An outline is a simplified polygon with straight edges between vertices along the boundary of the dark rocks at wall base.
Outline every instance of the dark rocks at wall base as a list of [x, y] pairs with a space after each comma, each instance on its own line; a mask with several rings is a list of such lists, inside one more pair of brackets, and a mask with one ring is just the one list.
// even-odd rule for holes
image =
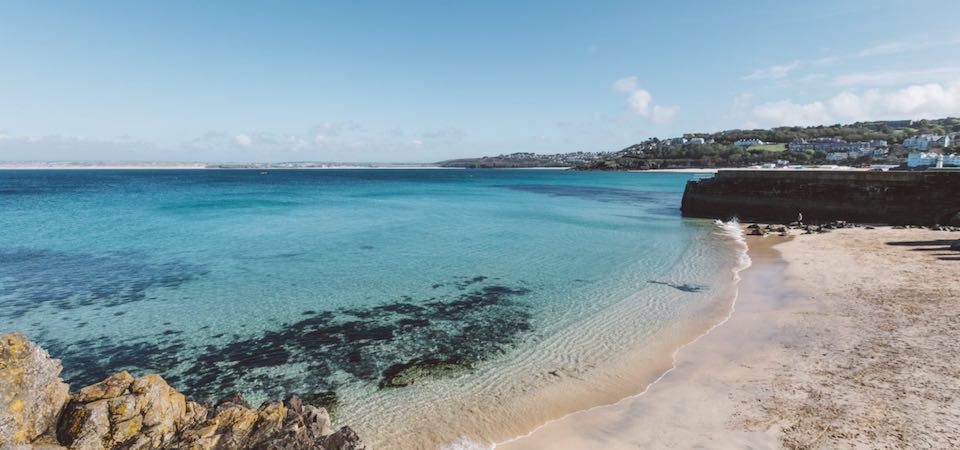
[[266, 402], [254, 409], [238, 394], [230, 394], [211, 408], [190, 400], [167, 384], [159, 375], [150, 374], [137, 378], [126, 372], [120, 372], [71, 394], [60, 378], [61, 364], [18, 332], [0, 335], [0, 447], [19, 446], [26, 448], [65, 448], [81, 450], [126, 449], [238, 450], [243, 449], [299, 450], [318, 449], [356, 450], [366, 448], [355, 432], [348, 427], [333, 431], [330, 416], [325, 409], [306, 404], [298, 396], [290, 396], [283, 402]]
[[805, 223], [820, 223], [837, 220], [865, 223], [885, 223], [897, 225], [923, 225], [946, 224], [960, 218], [960, 171], [894, 171], [884, 172], [840, 170], [721, 170], [714, 177], [688, 181], [680, 208], [685, 216], [724, 219], [736, 217], [742, 220], [787, 222], [796, 220], [801, 212]]

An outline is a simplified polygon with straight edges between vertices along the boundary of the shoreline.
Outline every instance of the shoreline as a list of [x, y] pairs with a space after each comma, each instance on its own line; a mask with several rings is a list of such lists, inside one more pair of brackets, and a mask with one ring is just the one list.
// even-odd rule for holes
[[686, 347], [693, 345], [730, 320], [735, 312], [739, 294], [739, 286], [742, 279], [740, 274], [751, 267], [753, 263], [749, 253], [749, 249], [741, 231], [741, 226], [736, 222], [717, 223], [727, 232], [737, 237], [736, 243], [743, 245], [743, 251], [740, 256], [739, 264], [732, 269], [733, 275], [733, 293], [727, 313], [716, 322], [698, 335], [674, 348], [670, 356], [670, 365], [638, 392], [622, 398], [612, 403], [600, 404], [584, 409], [573, 411], [555, 419], [549, 420], [526, 433], [494, 444], [489, 448], [513, 448], [514, 444], [525, 445], [523, 441], [532, 437], [553, 424], [560, 424], [569, 420], [573, 420], [579, 415], [606, 408], [616, 406], [640, 397], [644, 395], [677, 368], [678, 357]]
[[[916, 445], [940, 448], [959, 444], [960, 410], [950, 400], [960, 384], [960, 372], [939, 369], [943, 357], [958, 362], [949, 343], [960, 334], [957, 327], [942, 319], [942, 309], [930, 308], [918, 312], [908, 296], [894, 297], [913, 274], [952, 276], [960, 257], [946, 253], [941, 243], [960, 237], [956, 233], [919, 229], [840, 229], [824, 235], [749, 237], [751, 267], [743, 271], [736, 308], [725, 323], [679, 351], [676, 365], [643, 393], [612, 404], [578, 412], [541, 426], [528, 435], [496, 447], [500, 449], [553, 448], [781, 448], [812, 448], [857, 445], [866, 447]], [[910, 352], [890, 352], [887, 342], [901, 338], [899, 329], [887, 322], [901, 320], [898, 314], [872, 314], [877, 305], [914, 312], [923, 328], [935, 323], [946, 332], [937, 345], [920, 347], [937, 357], [913, 362], [910, 376], [899, 377]], [[960, 286], [924, 289], [920, 296], [938, 304], [960, 295]], [[872, 373], [849, 368], [879, 363], [897, 382], [873, 375], [877, 387], [863, 381]], [[885, 271], [891, 258], [909, 259], [911, 265]], [[816, 264], [828, 257], [837, 264], [823, 270]], [[917, 377], [931, 381], [929, 385], [911, 386]], [[912, 407], [903, 401], [902, 396], [917, 397]], [[948, 309], [960, 315], [960, 307], [946, 303]], [[864, 341], [872, 342], [869, 353], [862, 348]], [[876, 422], [886, 423], [888, 429], [876, 429]], [[892, 388], [898, 395], [886, 393]]]
[[[636, 323], [629, 311], [638, 298], [631, 296], [573, 328], [566, 329], [546, 342], [527, 348], [502, 364], [486, 367], [473, 374], [434, 381], [428, 386], [413, 385], [402, 391], [391, 391], [368, 399], [366, 409], [375, 404], [375, 410], [392, 411], [400, 403], [409, 411], [427, 409], [414, 420], [390, 414], [356, 416], [349, 401], [342, 408], [343, 416], [372, 446], [388, 448], [489, 448], [528, 433], [542, 424], [579, 411], [616, 402], [641, 392], [671, 368], [677, 350], [729, 317], [736, 292], [737, 274], [743, 267], [745, 248], [739, 230], [710, 224], [710, 245], [719, 245], [731, 260], [714, 276], [718, 285], [715, 300], [691, 310], [683, 319], [671, 321], [638, 341], [619, 348], [606, 338], [617, 339], [611, 335], [595, 335], [588, 339], [595, 351], [606, 352], [615, 351], [619, 357], [570, 359], [550, 349], [558, 342], [584, 343], [583, 330], [600, 329], [620, 330]], [[540, 370], [517, 372], [515, 364], [543, 351], [548, 352], [538, 364]], [[453, 391], [462, 392], [462, 396], [451, 398], [442, 394]], [[403, 436], [418, 435], [418, 442], [409, 442]], [[456, 411], [470, 411], [467, 417], [457, 415]], [[464, 392], [464, 386], [481, 386]]]

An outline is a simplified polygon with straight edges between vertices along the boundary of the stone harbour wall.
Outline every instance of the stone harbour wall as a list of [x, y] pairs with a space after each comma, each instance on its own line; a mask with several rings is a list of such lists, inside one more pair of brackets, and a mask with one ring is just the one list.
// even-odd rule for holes
[[884, 172], [840, 170], [721, 170], [714, 177], [688, 181], [684, 193], [681, 209], [684, 216], [727, 220], [735, 216], [744, 221], [774, 221], [784, 223], [795, 221], [801, 211], [806, 222], [823, 222], [837, 220], [870, 223], [884, 223], [896, 225], [960, 225], [960, 171], [894, 171]]

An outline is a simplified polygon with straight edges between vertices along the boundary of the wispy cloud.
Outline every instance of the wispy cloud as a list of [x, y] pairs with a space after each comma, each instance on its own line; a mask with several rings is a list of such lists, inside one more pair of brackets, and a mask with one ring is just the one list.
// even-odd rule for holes
[[[868, 58], [919, 51], [928, 49], [960, 45], [960, 36], [938, 36], [934, 37], [923, 35], [885, 42], [868, 47], [854, 53], [842, 54], [834, 54], [808, 59], [796, 59], [788, 63], [760, 68], [742, 78], [746, 80], [758, 81], [762, 80], [775, 81], [775, 85], [783, 86], [784, 83], [796, 81], [807, 82], [823, 78], [822, 74], [807, 74], [798, 79], [792, 76], [802, 68], [811, 68], [837, 64], [861, 58]], [[943, 81], [942, 75], [955, 73], [955, 68], [935, 68], [927, 70], [907, 70], [839, 75], [830, 83], [835, 86], [875, 86], [936, 81]], [[933, 75], [940, 75], [939, 79]]]
[[801, 61], [795, 60], [789, 63], [780, 65], [775, 65], [756, 70], [750, 74], [742, 77], [747, 80], [774, 80], [781, 79], [787, 76], [801, 65]]
[[71, 160], [135, 160], [142, 159], [150, 152], [159, 148], [154, 144], [124, 136], [113, 138], [97, 138], [81, 136], [58, 134], [53, 134], [41, 136], [22, 136], [9, 133], [0, 133], [0, 160], [43, 160], [48, 159]]
[[907, 84], [913, 84], [936, 81], [941, 81], [953, 79], [960, 74], [960, 67], [939, 67], [930, 69], [922, 69], [864, 72], [843, 74], [834, 77], [830, 84], [834, 86], [845, 87], [854, 87], [887, 86]]
[[867, 57], [896, 54], [922, 50], [941, 47], [960, 45], [960, 37], [951, 37], [937, 36], [935, 37], [917, 37], [909, 39], [890, 41], [866, 48], [862, 49], [857, 56]]
[[433, 160], [441, 156], [442, 151], [465, 140], [467, 133], [460, 129], [448, 127], [420, 132], [406, 132], [395, 128], [374, 133], [352, 122], [323, 122], [301, 133], [284, 133], [260, 131], [227, 132], [210, 131], [178, 144], [159, 145], [129, 138], [103, 139], [61, 135], [37, 136], [19, 136], [8, 133], [0, 133], [0, 160], [132, 160], [153, 159], [148, 156], [163, 152], [172, 160], [233, 161], [279, 161], [283, 160], [346, 161], [369, 160], [372, 154], [383, 160]]
[[613, 90], [619, 92], [627, 94], [627, 102], [633, 112], [640, 116], [658, 123], [666, 123], [671, 121], [679, 111], [679, 106], [666, 106], [654, 104], [652, 94], [639, 86], [638, 76], [630, 76], [615, 81], [612, 86]]

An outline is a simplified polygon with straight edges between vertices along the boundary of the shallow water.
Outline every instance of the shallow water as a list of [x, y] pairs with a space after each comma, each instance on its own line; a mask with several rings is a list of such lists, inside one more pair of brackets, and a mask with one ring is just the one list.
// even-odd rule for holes
[[[425, 410], [466, 397], [521, 396], [555, 382], [547, 373], [572, 373], [609, 362], [675, 323], [716, 311], [729, 287], [729, 268], [736, 264], [736, 251], [716, 236], [714, 223], [680, 218], [678, 207], [687, 174], [496, 170], [276, 170], [262, 176], [260, 171], [188, 170], [73, 170], [65, 171], [0, 171], [0, 330], [21, 329], [65, 362], [64, 377], [75, 386], [94, 382], [117, 370], [154, 371], [195, 398], [213, 398], [239, 390], [254, 402], [295, 392], [340, 401], [339, 418], [373, 435], [402, 435], [410, 408]], [[392, 366], [425, 359], [445, 361], [459, 368], [439, 378], [418, 380], [414, 386], [382, 389], [383, 373]], [[482, 432], [469, 427], [436, 433], [434, 441]], [[389, 434], [375, 424], [391, 423]], [[487, 417], [480, 428], [497, 426]]]

